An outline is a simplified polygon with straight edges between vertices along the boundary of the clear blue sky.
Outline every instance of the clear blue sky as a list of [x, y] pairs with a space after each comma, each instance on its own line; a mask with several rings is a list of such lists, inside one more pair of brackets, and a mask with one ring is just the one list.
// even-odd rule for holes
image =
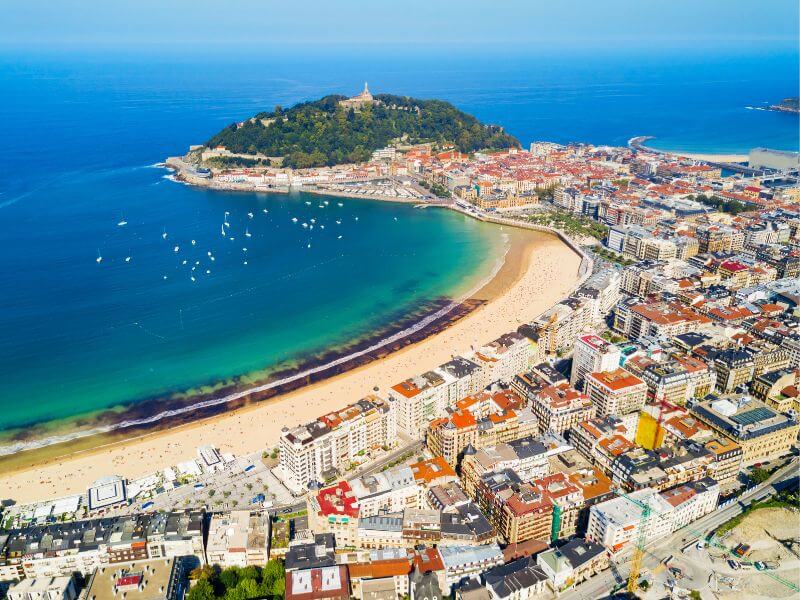
[[317, 45], [355, 48], [379, 45], [399, 47], [412, 43], [415, 48], [499, 46], [509, 48], [549, 46], [666, 46], [686, 48], [743, 44], [790, 49], [798, 47], [798, 0], [396, 0], [123, 0], [0, 0], [0, 45], [15, 47], [116, 47], [123, 49], [170, 45], [188, 48], [207, 46], [232, 48]]

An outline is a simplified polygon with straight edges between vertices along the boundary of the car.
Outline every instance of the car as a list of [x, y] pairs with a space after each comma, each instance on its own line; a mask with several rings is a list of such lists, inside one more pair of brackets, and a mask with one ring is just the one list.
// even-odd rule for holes
[[206, 486], [202, 483], [198, 483], [200, 482], [194, 484], [194, 486], [195, 489], [201, 489], [205, 487]]
[[740, 568], [740, 566], [737, 562], [730, 559], [726, 562], [731, 569], [736, 570]]
[[244, 469], [244, 472], [248, 472], [254, 469], [255, 467], [255, 465], [251, 464]]
[[149, 501], [145, 503], [141, 506], [142, 510], [152, 507], [153, 505], [154, 507], [154, 503], [153, 501]]
[[760, 571], [765, 569], [766, 571], [767, 567], [765, 563], [760, 561], [756, 561], [753, 565], [755, 569]]
[[265, 495], [263, 494], [258, 494], [251, 499], [251, 504], [256, 504], [263, 503], [265, 500]]

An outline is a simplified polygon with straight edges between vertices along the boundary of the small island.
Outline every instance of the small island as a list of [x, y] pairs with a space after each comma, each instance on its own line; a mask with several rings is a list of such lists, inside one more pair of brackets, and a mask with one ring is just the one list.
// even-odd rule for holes
[[800, 114], [800, 97], [791, 97], [787, 98], [784, 98], [780, 103], [768, 106], [768, 110], [787, 113]]

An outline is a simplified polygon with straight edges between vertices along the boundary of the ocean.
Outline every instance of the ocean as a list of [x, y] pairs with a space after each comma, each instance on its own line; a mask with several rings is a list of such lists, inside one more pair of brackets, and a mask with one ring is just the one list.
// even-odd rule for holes
[[[500, 124], [527, 145], [534, 140], [624, 145], [632, 136], [651, 134], [653, 147], [700, 152], [745, 152], [756, 145], [798, 151], [798, 116], [753, 109], [798, 93], [797, 54], [714, 53], [692, 56], [664, 53], [534, 54], [449, 56], [445, 55], [265, 54], [260, 56], [77, 54], [0, 54], [0, 103], [5, 131], [0, 149], [0, 282], [0, 429], [7, 440], [25, 441], [109, 421], [141, 401], [189, 392], [209, 393], [220, 383], [249, 375], [251, 381], [404, 325], [466, 292], [489, 274], [505, 247], [499, 231], [449, 212], [360, 199], [211, 192], [176, 184], [156, 163], [205, 140], [225, 125], [263, 110], [332, 93], [355, 94], [367, 80], [372, 91], [445, 99], [484, 121]], [[219, 232], [227, 210], [232, 233], [224, 239]], [[314, 231], [298, 225], [315, 219]]]

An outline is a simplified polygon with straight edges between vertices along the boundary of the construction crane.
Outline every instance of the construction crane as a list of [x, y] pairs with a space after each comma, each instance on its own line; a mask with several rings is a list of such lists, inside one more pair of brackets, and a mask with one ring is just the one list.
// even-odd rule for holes
[[[632, 497], [619, 489], [615, 489], [615, 493], [641, 509], [637, 537], [631, 564], [631, 568], [627, 584], [628, 593], [635, 594], [639, 586], [638, 582], [641, 572], [642, 565], [645, 554], [649, 554], [646, 549], [647, 539], [652, 511], [651, 506]], [[695, 535], [700, 539], [705, 539], [707, 544], [716, 548], [732, 558], [741, 560], [741, 557], [737, 556], [734, 551], [718, 541], [710, 538], [703, 533], [689, 526], [685, 526], [686, 530]], [[777, 575], [777, 574], [761, 570], [760, 573], [770, 578], [795, 592], [800, 592], [800, 586]], [[656, 514], [660, 519], [667, 519], [662, 514]]]
[[627, 587], [629, 593], [634, 594], [638, 588], [638, 581], [646, 546], [649, 523], [652, 510], [648, 504], [642, 502], [619, 490], [616, 491], [618, 495], [639, 507], [641, 511], [637, 536]]

